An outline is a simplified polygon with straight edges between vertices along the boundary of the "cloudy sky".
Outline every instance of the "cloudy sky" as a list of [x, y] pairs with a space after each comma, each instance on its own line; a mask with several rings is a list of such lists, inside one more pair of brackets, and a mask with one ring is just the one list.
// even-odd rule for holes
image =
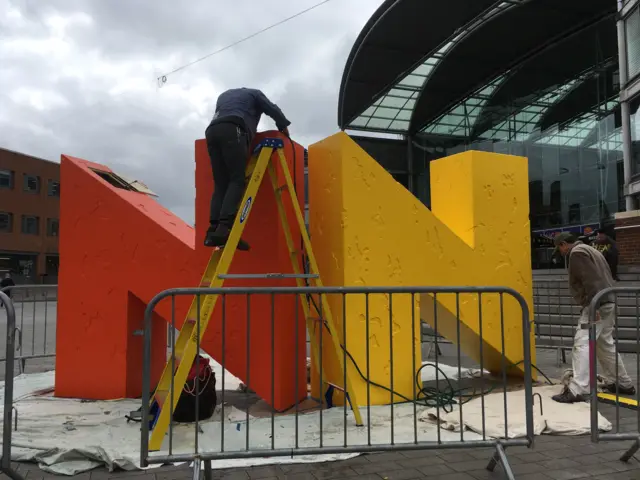
[[[337, 131], [337, 93], [346, 58], [358, 33], [383, 0], [335, 0], [248, 41], [167, 77], [167, 82], [159, 89], [156, 77], [236, 41], [315, 4], [320, 0], [191, 0], [183, 2], [169, 0], [0, 0], [0, 146], [58, 162], [61, 152], [108, 165], [116, 171], [141, 180], [162, 197], [160, 201], [189, 223], [193, 221], [194, 178], [193, 141], [203, 137], [218, 94], [228, 87], [249, 86], [260, 88], [284, 110], [292, 122], [291, 133], [298, 142], [307, 145]], [[271, 119], [263, 118], [261, 128], [272, 128]]]

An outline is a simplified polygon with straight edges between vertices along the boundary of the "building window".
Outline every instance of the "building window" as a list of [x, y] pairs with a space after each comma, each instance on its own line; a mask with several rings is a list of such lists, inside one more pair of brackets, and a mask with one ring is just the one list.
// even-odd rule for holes
[[23, 181], [23, 190], [26, 192], [37, 194], [40, 192], [40, 177], [34, 175], [24, 174]]
[[0, 170], [0, 189], [14, 189], [14, 172], [9, 170]]
[[34, 216], [22, 215], [22, 228], [21, 230], [23, 234], [39, 235], [39, 217]]
[[640, 73], [640, 10], [636, 7], [631, 14], [624, 20], [627, 48], [627, 56], [628, 76], [630, 80]]
[[50, 178], [48, 181], [48, 196], [59, 197], [60, 195], [60, 182], [56, 180], [51, 180]]
[[59, 234], [59, 220], [50, 218], [48, 219], [47, 220], [47, 236], [52, 236], [57, 237]]
[[0, 212], [0, 233], [11, 233], [13, 230], [13, 214], [6, 212]]

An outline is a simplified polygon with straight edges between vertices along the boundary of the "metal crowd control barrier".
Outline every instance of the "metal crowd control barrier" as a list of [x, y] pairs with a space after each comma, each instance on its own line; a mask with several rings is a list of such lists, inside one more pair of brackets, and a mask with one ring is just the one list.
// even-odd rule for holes
[[13, 424], [13, 403], [14, 353], [14, 348], [16, 328], [16, 316], [14, 307], [12, 302], [4, 292], [0, 290], [0, 301], [4, 306], [7, 318], [6, 343], [7, 353], [5, 367], [4, 406], [2, 442], [2, 458], [0, 464], [0, 470], [14, 480], [23, 480], [22, 476], [12, 468], [11, 461], [12, 432]]
[[[624, 462], [628, 462], [640, 448], [640, 411], [637, 400], [631, 399], [621, 391], [625, 386], [618, 380], [624, 380], [621, 370], [626, 371], [623, 358], [620, 354], [620, 341], [635, 343], [635, 363], [636, 375], [640, 375], [640, 287], [611, 287], [597, 293], [592, 300], [588, 312], [588, 320], [580, 325], [582, 330], [589, 329], [589, 374], [591, 413], [591, 436], [593, 442], [631, 440], [635, 443], [619, 458]], [[615, 428], [613, 433], [601, 433], [598, 422], [600, 410], [612, 411], [610, 406], [601, 406], [600, 399], [612, 404], [615, 415]], [[620, 294], [624, 297], [634, 296], [635, 301], [633, 306], [619, 306]], [[598, 380], [603, 380], [605, 385], [614, 385], [611, 393], [599, 392]], [[607, 362], [603, 355], [612, 354], [609, 350], [612, 343], [615, 355], [615, 368], [611, 368], [612, 361]], [[604, 311], [605, 304], [610, 302], [610, 295], [616, 295], [612, 313]], [[619, 313], [623, 307], [629, 314], [622, 325]], [[602, 377], [598, 373], [598, 362], [604, 360]], [[636, 378], [635, 387], [636, 392], [640, 391], [640, 376]], [[627, 416], [634, 409], [634, 414]]]
[[[57, 285], [18, 285], [5, 287], [2, 291], [11, 296], [13, 304], [16, 310], [17, 336], [15, 347], [16, 351], [15, 358], [18, 362], [19, 373], [24, 373], [27, 360], [40, 359], [46, 359], [55, 357], [56, 320], [56, 307], [49, 304], [57, 300]], [[0, 358], [0, 362], [6, 361], [6, 357]]]
[[[217, 460], [432, 449], [493, 448], [494, 453], [486, 468], [491, 471], [500, 463], [507, 478], [514, 478], [504, 449], [513, 446], [532, 446], [534, 441], [530, 321], [527, 303], [519, 293], [509, 288], [493, 287], [367, 287], [280, 287], [273, 288], [180, 288], [163, 291], [150, 300], [145, 312], [143, 377], [141, 419], [141, 466], [193, 461], [195, 479], [204, 461], [204, 478], [211, 478], [213, 461]], [[275, 386], [274, 359], [277, 313], [276, 302], [292, 302], [297, 316], [302, 302], [307, 302], [313, 311], [315, 327], [324, 328], [322, 296], [332, 305], [333, 317], [347, 318], [347, 305], [356, 305], [362, 314], [353, 319], [364, 331], [361, 339], [347, 338], [346, 322], [342, 322], [341, 354], [345, 364], [351, 364], [350, 372], [357, 371], [367, 393], [358, 394], [364, 426], [357, 427], [345, 401], [343, 406], [323, 409], [325, 402], [309, 407], [310, 397], [299, 401], [285, 414], [269, 411], [262, 417], [250, 414], [248, 405], [257, 398], [249, 397], [253, 379], [248, 376], [254, 353], [250, 347], [252, 329], [262, 328], [271, 343], [270, 357], [262, 360], [271, 363], [271, 393]], [[218, 359], [222, 370], [222, 387], [215, 388], [221, 396], [222, 413], [217, 409], [213, 418], [199, 420], [199, 402], [195, 402], [195, 422], [191, 425], [171, 423], [161, 451], [149, 453], [149, 434], [154, 422], [150, 401], [155, 386], [151, 384], [151, 358], [152, 316], [158, 304], [165, 299], [171, 300], [171, 331], [175, 331], [176, 297], [218, 295], [221, 325], [215, 339]], [[416, 365], [416, 350], [422, 344], [416, 337], [420, 319], [416, 312], [416, 300], [423, 295], [421, 310], [431, 322], [438, 347], [439, 322], [448, 321], [450, 341], [447, 354], [457, 365], [456, 379], [450, 379], [443, 373], [438, 354], [430, 365], [436, 375], [425, 379], [423, 366]], [[461, 331], [460, 308], [469, 308], [470, 302], [476, 302], [479, 325], [479, 370], [462, 375]], [[512, 439], [508, 420], [507, 371], [522, 364], [525, 399], [521, 408], [526, 420], [526, 435]], [[235, 341], [246, 342], [246, 372], [238, 372], [247, 388], [225, 396], [225, 377], [231, 375], [227, 370], [227, 338], [238, 321], [244, 322], [243, 333], [234, 333]], [[523, 359], [515, 364], [507, 363], [505, 352], [505, 302], [512, 302], [523, 325]], [[501, 334], [503, 349], [484, 353], [501, 362], [503, 372], [493, 377], [484, 371], [483, 338], [483, 308], [495, 308], [496, 319], [499, 305], [500, 321], [484, 327], [494, 335]], [[394, 384], [394, 359], [396, 355], [408, 355], [413, 361], [412, 392], [400, 394]], [[395, 326], [394, 307], [402, 310], [403, 322], [411, 322], [412, 344], [394, 344]], [[335, 384], [323, 382], [322, 335], [318, 335], [320, 361], [318, 375], [312, 379], [321, 395], [331, 388], [343, 392], [348, 379], [341, 379]], [[485, 398], [492, 390], [502, 397], [499, 420], [486, 418]], [[465, 431], [464, 404], [472, 400], [482, 413], [475, 417], [476, 433]], [[224, 408], [229, 397], [233, 402], [243, 397], [246, 411], [228, 418]], [[370, 370], [370, 362], [380, 362], [381, 354], [387, 368], [384, 386], [376, 382], [376, 371]], [[251, 311], [270, 312], [270, 325], [257, 325], [251, 318]], [[243, 319], [234, 318], [230, 328], [227, 324], [231, 303], [243, 306]], [[299, 354], [298, 342], [294, 341], [295, 391], [300, 387]], [[440, 425], [445, 413], [449, 422], [460, 422], [461, 428], [453, 432]], [[293, 338], [298, 340], [306, 322], [296, 316]], [[178, 366], [173, 335], [171, 342], [170, 369]], [[389, 319], [389, 330], [381, 326], [379, 315], [381, 304]], [[168, 398], [183, 394], [184, 385], [175, 386], [172, 382]], [[360, 345], [357, 362], [349, 351], [349, 345]], [[425, 420], [427, 411], [440, 420], [430, 423]], [[200, 376], [195, 374], [195, 392], [200, 392]], [[370, 305], [377, 309], [378, 318], [370, 318]], [[439, 311], [443, 302], [449, 302], [449, 311]], [[378, 395], [377, 406], [370, 402], [373, 394]], [[371, 352], [377, 342], [385, 347]], [[370, 330], [376, 332], [378, 339], [370, 335]], [[411, 389], [408, 381], [403, 388]], [[172, 405], [167, 398], [167, 409]]]
[[566, 352], [572, 350], [575, 328], [575, 317], [579, 313], [573, 305], [573, 301], [568, 292], [568, 279], [556, 280], [543, 279], [534, 277], [534, 309], [536, 349], [556, 350], [557, 356], [557, 365], [567, 364]]

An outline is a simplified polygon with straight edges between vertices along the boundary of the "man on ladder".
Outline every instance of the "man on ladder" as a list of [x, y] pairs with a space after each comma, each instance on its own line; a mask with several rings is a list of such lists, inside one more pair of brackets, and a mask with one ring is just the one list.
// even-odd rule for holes
[[[245, 171], [250, 147], [261, 117], [264, 112], [275, 121], [278, 129], [288, 136], [288, 127], [291, 123], [285, 116], [278, 106], [271, 102], [260, 90], [248, 88], [238, 88], [225, 91], [218, 97], [214, 116], [205, 133], [215, 186], [211, 201], [210, 224], [203, 244], [208, 247], [221, 247], [226, 244], [245, 189]], [[241, 239], [237, 249], [246, 251], [250, 248], [249, 244]]]

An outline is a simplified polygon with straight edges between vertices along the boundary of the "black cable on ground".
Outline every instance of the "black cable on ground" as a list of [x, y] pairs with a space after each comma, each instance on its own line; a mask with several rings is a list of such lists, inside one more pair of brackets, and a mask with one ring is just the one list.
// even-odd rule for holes
[[[454, 388], [451, 381], [441, 368], [435, 364], [428, 363], [424, 364], [417, 370], [415, 379], [417, 387], [417, 399], [413, 400], [383, 385], [377, 383], [371, 380], [366, 377], [349, 351], [341, 344], [340, 346], [352, 363], [362, 380], [375, 387], [386, 391], [401, 398], [406, 402], [428, 407], [441, 408], [447, 413], [452, 412], [454, 405], [463, 405], [475, 398], [489, 394], [495, 390], [496, 386], [494, 385], [483, 391], [478, 392], [477, 387]], [[446, 383], [446, 388], [442, 391], [436, 386], [423, 386], [421, 380], [421, 371], [427, 367], [431, 367], [437, 369]], [[553, 383], [545, 373], [534, 364], [531, 364], [532, 368], [542, 375], [551, 386]], [[523, 363], [524, 359], [506, 366], [509, 370]], [[319, 315], [320, 310], [312, 297], [309, 297], [312, 304]], [[327, 324], [323, 320], [323, 326], [330, 332]], [[441, 376], [437, 374], [439, 380]]]

